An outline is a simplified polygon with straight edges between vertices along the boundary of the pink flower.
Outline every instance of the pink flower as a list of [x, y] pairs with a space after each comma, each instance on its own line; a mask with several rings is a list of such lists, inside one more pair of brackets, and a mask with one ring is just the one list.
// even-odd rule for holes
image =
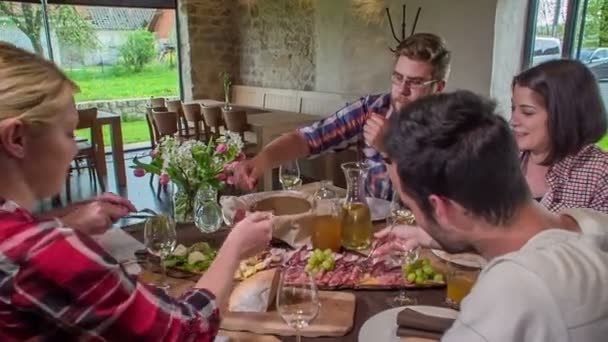
[[159, 178], [159, 183], [162, 185], [167, 185], [169, 183], [170, 179], [168, 174], [161, 174]]
[[150, 152], [150, 156], [153, 158], [155, 158], [157, 156], [158, 152], [159, 152], [157, 148], [155, 149], [154, 149]]
[[217, 145], [216, 150], [215, 150], [217, 154], [221, 154], [219, 155], [226, 153], [228, 150], [228, 146], [224, 143], [220, 143], [222, 144]]
[[226, 171], [231, 171], [235, 169], [239, 162], [237, 161], [236, 161], [229, 163], [225, 164], [223, 168], [225, 172]]
[[229, 176], [226, 181], [226, 183], [230, 185], [234, 185], [235, 183], [235, 177], [231, 176]]
[[217, 180], [222, 181], [222, 182], [227, 180], [228, 176], [224, 173], [221, 173], [216, 176], [216, 178]]
[[246, 156], [244, 152], [241, 152], [237, 155], [236, 160], [237, 161], [242, 161], [246, 159]]
[[134, 176], [137, 177], [141, 177], [145, 176], [146, 172], [143, 168], [135, 168], [133, 172]]

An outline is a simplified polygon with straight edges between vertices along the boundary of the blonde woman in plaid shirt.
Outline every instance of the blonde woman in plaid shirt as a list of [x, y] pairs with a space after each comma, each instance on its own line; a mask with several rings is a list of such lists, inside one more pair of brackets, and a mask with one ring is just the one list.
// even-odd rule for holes
[[572, 60], [556, 60], [541, 64], [525, 71], [515, 77], [513, 83], [511, 127], [521, 153], [521, 165], [532, 194], [546, 207], [554, 213], [566, 208], [589, 208], [608, 213], [608, 153], [594, 145], [607, 133], [606, 111], [595, 78], [589, 69], [580, 62]]
[[[219, 328], [220, 315], [217, 303], [223, 302], [228, 294], [240, 259], [252, 255], [266, 247], [271, 237], [272, 220], [266, 214], [254, 213], [235, 226], [220, 249], [216, 260], [190, 291], [178, 299], [171, 298], [160, 289], [141, 283], [130, 275], [87, 234], [96, 231], [88, 224], [75, 227], [70, 219], [42, 219], [33, 215], [31, 210], [37, 200], [53, 196], [62, 189], [68, 167], [76, 152], [74, 133], [78, 120], [73, 95], [79, 88], [50, 61], [6, 43], [0, 42], [0, 322], [0, 341], [65, 341], [78, 340], [101, 341], [213, 341]], [[117, 218], [132, 210], [129, 203], [107, 195], [99, 201], [105, 214], [97, 217]]]

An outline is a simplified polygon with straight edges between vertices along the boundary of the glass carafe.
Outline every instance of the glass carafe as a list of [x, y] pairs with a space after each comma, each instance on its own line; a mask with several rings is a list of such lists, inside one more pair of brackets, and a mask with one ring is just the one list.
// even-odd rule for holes
[[341, 212], [342, 230], [341, 234], [342, 246], [347, 249], [362, 250], [366, 249], [370, 246], [373, 234], [370, 209], [366, 200], [364, 183], [370, 167], [365, 163], [359, 162], [349, 162], [341, 165], [344, 172], [347, 183], [347, 195], [342, 204]]
[[195, 205], [194, 216], [194, 220], [196, 227], [204, 233], [209, 233], [217, 231], [222, 225], [222, 212], [221, 208], [217, 202], [218, 193], [216, 189], [210, 186], [203, 185], [198, 191]]

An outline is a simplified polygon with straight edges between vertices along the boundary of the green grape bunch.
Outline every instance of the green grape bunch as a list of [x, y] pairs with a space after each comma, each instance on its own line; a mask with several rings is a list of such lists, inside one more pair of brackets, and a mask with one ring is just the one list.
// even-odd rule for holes
[[413, 283], [417, 285], [423, 285], [429, 283], [444, 283], [444, 275], [436, 271], [431, 264], [430, 260], [428, 258], [424, 258], [416, 261], [412, 263], [402, 265], [402, 271], [404, 278], [406, 278], [408, 282]]
[[308, 259], [305, 269], [306, 273], [315, 274], [323, 270], [327, 272], [333, 270], [335, 266], [335, 259], [331, 250], [327, 249], [323, 251], [319, 249], [315, 249], [312, 253]]

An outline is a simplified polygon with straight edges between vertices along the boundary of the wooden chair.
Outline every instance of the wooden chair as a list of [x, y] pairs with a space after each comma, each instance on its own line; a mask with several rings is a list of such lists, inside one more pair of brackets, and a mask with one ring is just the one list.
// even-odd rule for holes
[[[214, 129], [213, 135], [217, 138], [220, 133], [220, 126], [224, 125], [222, 117], [222, 111], [220, 107], [216, 106], [212, 107], [202, 106], [202, 111], [204, 120], [209, 128], [213, 127]], [[211, 129], [208, 130], [211, 132]]]
[[[197, 103], [192, 103], [190, 104], [182, 104], [182, 108], [187, 124], [192, 126], [195, 132], [190, 136], [198, 140], [207, 140], [207, 132], [209, 132], [206, 122], [202, 114], [201, 105]], [[201, 128], [203, 129], [201, 132]]]
[[191, 137], [190, 128], [186, 119], [184, 115], [184, 112], [182, 108], [182, 104], [181, 100], [176, 100], [172, 101], [166, 101], [166, 106], [169, 112], [176, 112], [178, 115], [178, 124], [179, 136], [187, 138]]
[[[157, 144], [164, 136], [175, 136], [178, 132], [178, 114], [174, 112], [167, 111], [167, 107], [160, 107], [154, 108], [152, 110], [153, 123], [158, 133], [158, 137]], [[161, 187], [159, 178], [159, 183], [157, 189], [157, 198], [160, 198], [160, 192], [162, 187], [166, 193], [167, 185]], [[151, 176], [150, 185], [152, 181], [152, 177]]]
[[151, 97], [150, 102], [150, 106], [154, 108], [155, 107], [166, 107], [166, 102], [164, 98], [155, 98]]
[[248, 130], [247, 116], [245, 110], [226, 110], [222, 108], [223, 119], [227, 130], [240, 134], [244, 142], [245, 140], [244, 132]]
[[75, 170], [79, 168], [79, 161], [83, 161], [87, 164], [84, 166], [88, 169], [90, 178], [93, 182], [94, 188], [97, 188], [97, 184], [98, 182], [102, 192], [105, 192], [105, 184], [98, 169], [95, 152], [98, 147], [98, 142], [96, 137], [94, 131], [98, 129], [97, 116], [97, 108], [78, 109], [79, 119], [77, 129], [88, 129], [90, 133], [90, 140], [83, 141], [81, 140], [76, 142], [78, 148], [78, 152], [74, 160], [76, 166], [70, 168], [70, 171], [67, 176], [66, 185], [66, 197], [68, 201], [71, 201], [71, 183], [70, 181], [71, 171]]
[[247, 157], [249, 157], [255, 154], [257, 150], [257, 145], [253, 143], [247, 142], [245, 136], [245, 132], [249, 130], [249, 125], [247, 121], [247, 113], [243, 110], [226, 110], [222, 109], [223, 117], [227, 130], [233, 132], [240, 134], [242, 141], [243, 139], [244, 146], [243, 151]]
[[165, 107], [161, 107], [157, 108], [153, 108], [152, 111], [153, 121], [156, 127], [158, 134], [158, 139], [167, 136], [175, 136], [178, 132], [178, 114], [175, 112], [171, 112]]

